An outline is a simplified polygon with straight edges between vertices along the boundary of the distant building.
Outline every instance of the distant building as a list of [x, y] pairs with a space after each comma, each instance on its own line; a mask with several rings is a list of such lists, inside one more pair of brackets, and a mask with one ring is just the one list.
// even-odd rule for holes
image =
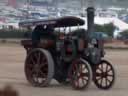
[[31, 5], [38, 6], [47, 6], [52, 5], [52, 0], [28, 0]]
[[14, 8], [18, 7], [17, 6], [17, 4], [16, 0], [8, 0], [8, 6], [10, 6]]

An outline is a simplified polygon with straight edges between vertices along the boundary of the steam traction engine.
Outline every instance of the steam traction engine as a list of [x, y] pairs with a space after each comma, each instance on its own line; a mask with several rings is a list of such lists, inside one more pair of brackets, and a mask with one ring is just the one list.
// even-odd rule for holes
[[[94, 81], [95, 85], [99, 88], [103, 89], [107, 89], [111, 88], [114, 83], [115, 79], [115, 73], [113, 68], [111, 64], [107, 61], [103, 59], [104, 55], [103, 43], [101, 39], [99, 38], [91, 37], [90, 33], [94, 33], [94, 9], [90, 7], [90, 8], [87, 9], [88, 17], [88, 28], [87, 32], [85, 29], [80, 29], [79, 26], [84, 25], [84, 20], [80, 19], [80, 18], [68, 16], [69, 17], [63, 17], [55, 19], [43, 20], [37, 20], [22, 22], [21, 21], [19, 25], [23, 27], [35, 27], [34, 31], [32, 33], [32, 39], [30, 40], [24, 40], [21, 42], [27, 52], [27, 53], [24, 70], [25, 68], [25, 75], [29, 83], [33, 85], [34, 86], [40, 87], [44, 87], [48, 85], [53, 78], [57, 80], [60, 83], [70, 82], [73, 88], [78, 89], [83, 89], [87, 88], [92, 80]], [[65, 30], [68, 27], [72, 27], [74, 26], [78, 26], [78, 29], [74, 31], [69, 30], [69, 33], [66, 33]], [[61, 31], [60, 32], [61, 28], [65, 29]], [[54, 31], [59, 28], [59, 31]]]

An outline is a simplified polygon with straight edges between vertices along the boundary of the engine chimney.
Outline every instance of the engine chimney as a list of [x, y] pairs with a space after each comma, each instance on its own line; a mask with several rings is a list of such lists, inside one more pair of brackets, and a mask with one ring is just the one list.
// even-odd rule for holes
[[94, 23], [95, 9], [92, 7], [88, 7], [87, 10], [87, 24], [88, 28], [87, 26], [88, 30], [87, 28], [88, 36], [89, 38], [89, 34], [92, 32], [94, 32]]

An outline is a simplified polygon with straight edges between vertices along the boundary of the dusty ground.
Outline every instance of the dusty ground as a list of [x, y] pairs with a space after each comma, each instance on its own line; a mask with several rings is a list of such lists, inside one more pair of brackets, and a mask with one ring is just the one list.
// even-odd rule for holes
[[128, 49], [127, 51], [111, 50], [107, 50], [107, 54], [105, 58], [112, 62], [116, 70], [117, 76], [115, 86], [111, 89], [106, 91], [96, 88], [95, 85], [91, 84], [90, 88], [87, 89], [89, 90], [81, 91], [76, 91], [71, 88], [71, 86], [65, 86], [60, 85], [56, 82], [52, 82], [52, 83], [49, 87], [45, 88], [36, 88], [29, 85], [25, 78], [24, 73], [24, 65], [25, 55], [25, 51], [22, 46], [16, 45], [2, 45], [4, 44], [0, 45], [0, 87], [2, 88], [4, 85], [9, 84], [13, 85], [13, 87], [19, 91], [20, 95], [21, 96], [128, 96], [127, 93], [128, 95]]

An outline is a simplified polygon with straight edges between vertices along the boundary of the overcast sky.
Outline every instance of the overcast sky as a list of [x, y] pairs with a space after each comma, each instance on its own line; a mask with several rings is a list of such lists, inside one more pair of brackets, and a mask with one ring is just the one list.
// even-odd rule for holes
[[[87, 2], [93, 2], [94, 5], [97, 6], [98, 5], [102, 7], [104, 7], [104, 6], [112, 6], [112, 5], [116, 5], [116, 6], [128, 7], [128, 0], [57, 0], [60, 3], [60, 2], [66, 2], [66, 1], [78, 1], [78, 2], [81, 2], [81, 1], [84, 2], [83, 4], [87, 4]], [[25, 1], [27, 2], [28, 0], [17, 0], [17, 1], [24, 1], [25, 2]], [[0, 1], [4, 1], [4, 2], [9, 0], [0, 0]], [[45, 0], [40, 0], [40, 1], [45, 1]], [[52, 1], [52, 0], [49, 1]], [[47, 1], [47, 0], [46, 0]]]

